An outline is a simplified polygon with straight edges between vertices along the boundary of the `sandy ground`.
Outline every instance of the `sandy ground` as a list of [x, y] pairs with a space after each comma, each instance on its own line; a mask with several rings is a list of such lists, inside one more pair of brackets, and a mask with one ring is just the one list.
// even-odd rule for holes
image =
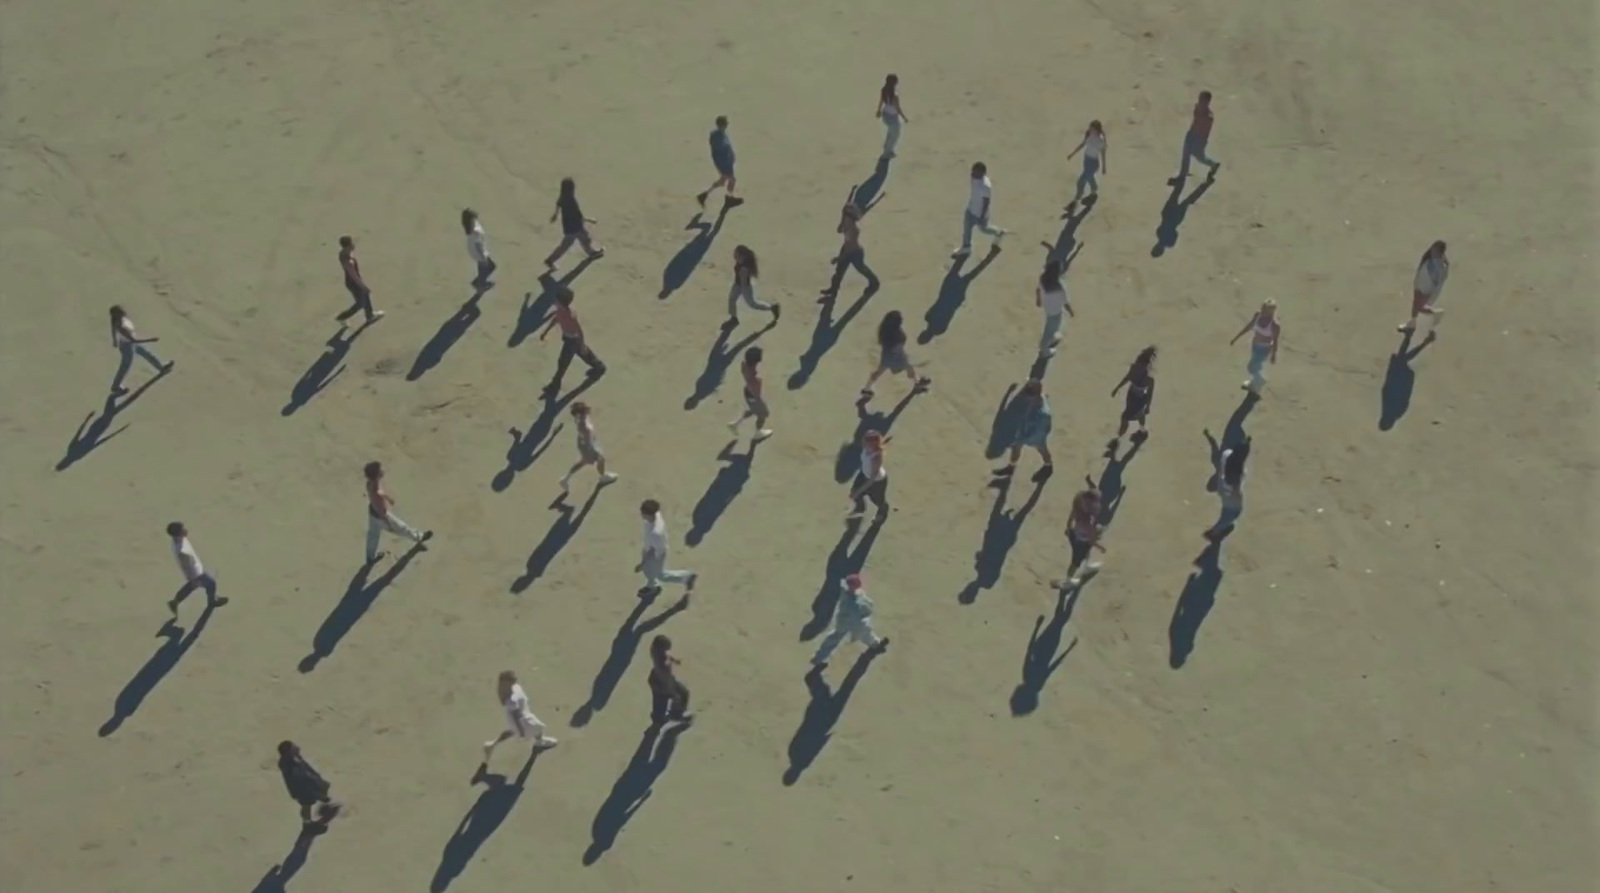
[[[10, 891], [450, 890], [1089, 891], [1576, 891], [1593, 889], [1596, 791], [1593, 8], [1584, 3], [1044, 3], [609, 3], [11, 2], [3, 7], [3, 442], [0, 888]], [[621, 480], [580, 513], [547, 509], [574, 447], [563, 415], [537, 423], [555, 346], [516, 333], [556, 229], [545, 221], [560, 177], [571, 174], [610, 254], [571, 280], [583, 320], [612, 372], [585, 392]], [[1002, 395], [1026, 375], [1038, 326], [1031, 285], [1078, 166], [1064, 156], [1091, 116], [1105, 120], [1113, 151], [1102, 202], [1070, 233], [1076, 318], [1048, 375], [1060, 471], [1031, 505], [1025, 479], [997, 506], [984, 451]], [[883, 312], [901, 309], [914, 336], [937, 303], [947, 330], [913, 350], [937, 382], [893, 419], [894, 514], [869, 543], [845, 539], [836, 462], [861, 425], [851, 406]], [[1062, 612], [1054, 607], [1069, 497], [1085, 473], [1099, 477], [1121, 402], [1105, 396], [1139, 346], [1162, 348], [1152, 439], [1124, 466], [1105, 570]], [[633, 615], [639, 500], [663, 500], [680, 562], [704, 575], [693, 606], [666, 619], [702, 715], [670, 742], [646, 740], [645, 657], [631, 650], [674, 594]], [[865, 228], [870, 261], [884, 280], [797, 390], [787, 386], [817, 328], [840, 200], [873, 172], [882, 130], [869, 114], [884, 72], [899, 72], [910, 123]], [[1286, 340], [1265, 399], [1242, 419], [1256, 446], [1243, 524], [1201, 571], [1191, 567], [1215, 510], [1208, 442], [1237, 410], [1245, 350], [1225, 343], [1264, 296], [1282, 301]], [[718, 345], [733, 246], [760, 252], [763, 294], [787, 309], [765, 346], [777, 437], [720, 461], [739, 391], [725, 352], [759, 333], [757, 314]], [[801, 634], [835, 574], [863, 563], [891, 651], [867, 665], [848, 647], [811, 693]], [[433, 549], [355, 580], [364, 529], [359, 468], [383, 459], [402, 515], [440, 532]], [[1446, 237], [1454, 260], [1444, 337], [1411, 359], [1393, 358], [1416, 255]], [[474, 786], [479, 743], [502, 726], [492, 679], [514, 667], [562, 745], [528, 768], [509, 745]], [[103, 332], [116, 301], [178, 366], [108, 420], [99, 415], [116, 358]], [[350, 808], [325, 836], [304, 842], [271, 760], [284, 737], [299, 741]], [[998, 221], [1017, 232], [989, 265], [947, 277], [971, 160], [990, 164]], [[715, 114], [730, 115], [748, 202], [712, 233], [684, 229], [710, 173], [703, 141]], [[1218, 179], [1198, 200], [1163, 205], [1194, 92], [1216, 91]], [[178, 578], [161, 527], [181, 517], [232, 604], [158, 631]], [[324, 345], [344, 304], [333, 241], [351, 232], [387, 318], [344, 348]], [[472, 307], [458, 209], [479, 208], [501, 264], [498, 285]], [[886, 415], [905, 392], [891, 382], [872, 407]]]

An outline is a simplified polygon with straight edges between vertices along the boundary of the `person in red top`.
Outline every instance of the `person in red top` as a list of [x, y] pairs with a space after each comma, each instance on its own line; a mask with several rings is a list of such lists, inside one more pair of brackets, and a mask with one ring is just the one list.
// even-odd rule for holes
[[571, 307], [574, 292], [564, 287], [558, 296], [551, 320], [540, 333], [540, 341], [544, 340], [553, 327], [559, 326], [562, 334], [562, 345], [556, 372], [544, 391], [547, 396], [559, 393], [561, 381], [574, 356], [581, 358], [589, 366], [588, 378], [597, 379], [605, 373], [607, 367], [586, 344], [582, 327]]
[[1209, 166], [1210, 172], [1209, 176], [1214, 176], [1221, 163], [1206, 156], [1206, 149], [1214, 120], [1214, 116], [1210, 106], [1212, 95], [1209, 91], [1201, 91], [1193, 110], [1192, 123], [1185, 136], [1181, 158], [1179, 171], [1176, 177], [1169, 181], [1169, 185], [1176, 185], [1188, 177], [1191, 157]]

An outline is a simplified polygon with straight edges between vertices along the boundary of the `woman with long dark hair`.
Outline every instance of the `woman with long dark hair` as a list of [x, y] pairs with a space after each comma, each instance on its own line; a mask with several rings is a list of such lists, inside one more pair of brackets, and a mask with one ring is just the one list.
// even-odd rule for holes
[[604, 248], [593, 246], [587, 226], [598, 222], [584, 215], [575, 196], [575, 181], [570, 176], [561, 180], [557, 203], [549, 221], [554, 222], [559, 216], [564, 238], [544, 261], [546, 267], [553, 271], [557, 262], [574, 243], [578, 242], [586, 252], [586, 258], [592, 260], [604, 256]]
[[880, 360], [860, 392], [861, 402], [869, 401], [874, 394], [873, 385], [885, 373], [904, 373], [913, 383], [915, 391], [925, 390], [931, 383], [931, 379], [925, 376], [919, 376], [905, 349], [907, 338], [903, 328], [903, 317], [899, 311], [889, 311], [880, 322], [877, 337], [880, 348]]

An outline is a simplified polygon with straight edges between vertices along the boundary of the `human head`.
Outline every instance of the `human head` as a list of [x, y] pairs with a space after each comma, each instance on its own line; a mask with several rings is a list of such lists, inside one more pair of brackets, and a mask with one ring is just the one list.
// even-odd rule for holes
[[350, 250], [355, 247], [355, 241], [350, 235], [342, 235], [339, 240], [339, 244], [342, 249]]
[[376, 461], [370, 461], [364, 467], [364, 475], [369, 480], [375, 480], [383, 477], [383, 470], [380, 462]]
[[114, 324], [119, 322], [126, 316], [124, 309], [119, 305], [112, 305], [109, 309], [109, 315], [111, 320]]
[[846, 203], [842, 210], [842, 214], [848, 218], [859, 221], [862, 215], [862, 209], [852, 201]]
[[975, 162], [972, 166], [970, 175], [972, 179], [979, 179], [985, 177], [987, 173], [987, 169], [985, 163], [981, 162]]
[[1442, 240], [1437, 240], [1429, 247], [1429, 256], [1436, 257], [1444, 257], [1446, 252], [1446, 242]]
[[1212, 93], [1209, 91], [1201, 91], [1198, 95], [1198, 104], [1203, 107], [1208, 107], [1212, 97]]
[[589, 405], [583, 401], [575, 401], [570, 408], [570, 414], [575, 418], [582, 418], [588, 415], [591, 411]]
[[758, 346], [752, 346], [745, 351], [744, 358], [744, 365], [754, 368], [762, 362], [764, 355], [762, 349]]
[[1157, 356], [1157, 347], [1154, 345], [1150, 345], [1140, 351], [1135, 360], [1135, 365], [1142, 366], [1148, 368], [1152, 366]]
[[756, 255], [748, 246], [741, 244], [734, 248], [735, 266], [741, 266], [748, 270], [754, 277], [758, 271], [758, 263]]
[[175, 521], [170, 523], [166, 527], [166, 531], [170, 537], [175, 539], [187, 536], [186, 526], [181, 522]]
[[887, 90], [892, 91], [898, 86], [898, 75], [891, 73], [886, 76], [884, 87]]
[[892, 310], [885, 314], [880, 324], [878, 334], [880, 345], [887, 344], [890, 338], [902, 332], [903, 318], [899, 311]]
[[640, 514], [647, 519], [653, 519], [660, 513], [660, 503], [654, 499], [645, 499], [640, 506]]
[[277, 747], [277, 751], [281, 760], [291, 760], [297, 758], [301, 752], [299, 748], [293, 741], [285, 740], [280, 742]]
[[565, 177], [560, 181], [559, 193], [561, 198], [566, 199], [572, 198], [575, 194], [575, 180], [570, 177]]
[[728, 117], [719, 115], [715, 120], [715, 125], [718, 130], [725, 130], [728, 126]]
[[473, 231], [478, 219], [477, 212], [469, 207], [462, 210], [461, 215], [461, 224], [465, 232], [469, 234]]
[[652, 655], [658, 658], [667, 654], [673, 646], [672, 640], [666, 634], [657, 634], [653, 638], [650, 644], [650, 651]]
[[1262, 319], [1270, 319], [1274, 317], [1277, 306], [1275, 299], [1269, 298], [1262, 303], [1259, 314]]
[[518, 681], [516, 673], [508, 669], [500, 672], [497, 679], [497, 688], [501, 698], [503, 700], [509, 697], [512, 688]]
[[556, 301], [563, 306], [570, 306], [575, 294], [571, 288], [563, 286], [559, 290], [556, 295]]
[[1103, 126], [1100, 120], [1096, 119], [1091, 121], [1088, 128], [1091, 133], [1099, 134], [1103, 133]]
[[1097, 487], [1091, 484], [1080, 495], [1085, 501], [1092, 506], [1098, 506], [1101, 500], [1101, 493]]

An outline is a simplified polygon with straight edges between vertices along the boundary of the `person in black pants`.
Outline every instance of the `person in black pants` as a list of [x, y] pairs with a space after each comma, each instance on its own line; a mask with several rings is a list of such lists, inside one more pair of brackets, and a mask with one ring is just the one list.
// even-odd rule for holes
[[363, 313], [368, 324], [384, 317], [384, 311], [374, 310], [371, 300], [371, 291], [361, 274], [359, 261], [355, 255], [355, 241], [350, 235], [340, 236], [339, 262], [344, 275], [345, 286], [352, 296], [353, 302], [352, 306], [339, 314], [336, 319], [344, 324], [357, 313]]
[[686, 723], [692, 721], [693, 714], [688, 711], [690, 691], [676, 676], [675, 667], [682, 663], [669, 653], [673, 644], [667, 635], [656, 635], [651, 642], [650, 649], [652, 664], [648, 679], [652, 695], [652, 724], [658, 726], [668, 722]]
[[555, 373], [545, 390], [546, 396], [553, 396], [559, 392], [561, 381], [574, 356], [581, 359], [589, 366], [588, 377], [597, 379], [605, 373], [607, 367], [588, 346], [582, 327], [571, 307], [574, 295], [571, 289], [563, 288], [557, 296], [554, 310], [550, 321], [539, 334], [540, 340], [544, 340], [553, 327], [560, 326], [562, 338], [562, 344]]
[[304, 758], [298, 746], [292, 742], [285, 740], [278, 745], [278, 766], [289, 794], [300, 806], [302, 819], [306, 824], [313, 824], [312, 809], [318, 807], [314, 824], [325, 825], [340, 811], [341, 805], [332, 801], [329, 796], [331, 786]]

